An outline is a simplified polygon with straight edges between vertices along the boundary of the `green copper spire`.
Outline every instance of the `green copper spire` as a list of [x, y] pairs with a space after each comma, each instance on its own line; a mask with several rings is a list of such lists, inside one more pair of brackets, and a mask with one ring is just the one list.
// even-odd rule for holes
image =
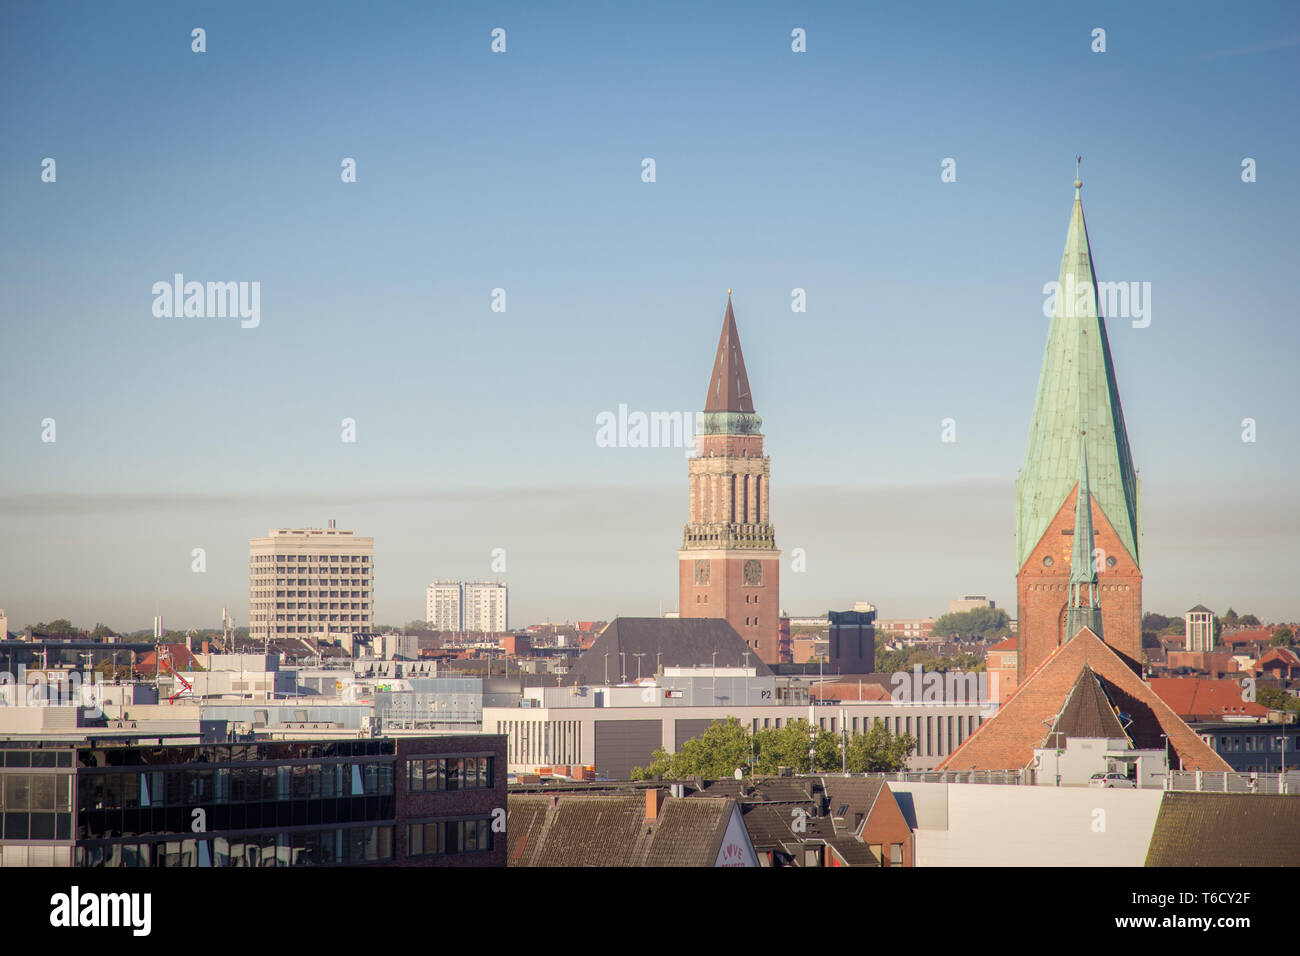
[[[1079, 191], [1082, 183], [1075, 179], [1076, 190], [1024, 462], [1017, 483], [1017, 571], [1021, 570], [1073, 489], [1085, 441], [1093, 469], [1091, 494], [1139, 570], [1139, 490], [1130, 450], [1104, 320], [1099, 304], [1096, 279]], [[1078, 433], [1080, 420], [1089, 422], [1086, 438], [1081, 440]]]
[[1081, 427], [1078, 440], [1080, 465], [1077, 489], [1073, 549], [1070, 580], [1070, 600], [1067, 612], [1065, 639], [1069, 640], [1084, 627], [1091, 629], [1098, 637], [1102, 637], [1102, 624], [1098, 590], [1098, 574], [1094, 559], [1094, 532], [1087, 460], [1086, 429]]

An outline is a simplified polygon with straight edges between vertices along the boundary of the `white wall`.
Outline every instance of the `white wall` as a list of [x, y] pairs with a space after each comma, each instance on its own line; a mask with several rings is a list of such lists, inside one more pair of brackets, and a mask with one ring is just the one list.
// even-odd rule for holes
[[1143, 866], [1164, 791], [1142, 790], [971, 784], [889, 782], [909, 818], [916, 818], [916, 861], [918, 866]]

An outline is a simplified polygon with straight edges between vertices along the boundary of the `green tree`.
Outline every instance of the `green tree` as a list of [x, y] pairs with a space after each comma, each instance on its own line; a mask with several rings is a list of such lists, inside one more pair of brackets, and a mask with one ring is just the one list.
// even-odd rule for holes
[[1240, 624], [1244, 627], [1257, 627], [1261, 626], [1260, 620], [1253, 614], [1245, 614], [1240, 619]]
[[1289, 694], [1282, 689], [1270, 686], [1261, 686], [1256, 689], [1256, 702], [1272, 710], [1300, 712], [1300, 699]]
[[1172, 625], [1182, 626], [1182, 619], [1177, 617], [1172, 618], [1164, 615], [1152, 612], [1148, 612], [1143, 615], [1141, 626], [1144, 631], [1149, 631], [1159, 634], [1164, 633]]
[[708, 779], [719, 779], [732, 776], [737, 768], [745, 769], [749, 766], [752, 750], [751, 736], [734, 716], [715, 723], [703, 734], [685, 742], [675, 755], [668, 755], [662, 748], [655, 750], [649, 767], [632, 769], [632, 779], [649, 779], [661, 776], [668, 779], [684, 779], [698, 776]]
[[849, 772], [898, 772], [906, 769], [907, 760], [915, 750], [916, 740], [909, 734], [893, 735], [882, 721], [876, 721], [866, 733], [853, 735], [849, 740], [847, 751], [847, 763]]
[[1287, 646], [1293, 646], [1296, 642], [1295, 635], [1292, 629], [1286, 625], [1281, 625], [1274, 630], [1270, 643], [1274, 647]]
[[1229, 607], [1222, 618], [1222, 623], [1229, 627], [1237, 627], [1239, 620], [1237, 613], [1233, 608]]
[[756, 755], [755, 766], [756, 773], [775, 774], [781, 766], [789, 767], [796, 772], [806, 773], [810, 771], [809, 756], [810, 742], [809, 725], [806, 720], [800, 719], [788, 723], [781, 728], [763, 728], [753, 735]]
[[945, 614], [937, 619], [931, 630], [932, 635], [947, 637], [981, 637], [988, 638], [1004, 636], [1009, 633], [1009, 618], [1004, 610], [993, 608], [976, 608], [969, 611]]

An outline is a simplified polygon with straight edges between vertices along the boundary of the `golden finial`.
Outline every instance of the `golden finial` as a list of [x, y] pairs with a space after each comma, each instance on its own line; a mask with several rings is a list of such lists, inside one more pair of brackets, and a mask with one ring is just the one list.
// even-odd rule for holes
[[727, 291], [729, 296], [733, 295], [732, 294], [732, 289], [730, 288], [729, 287]]
[[1081, 163], [1081, 155], [1076, 154], [1076, 179], [1073, 186], [1077, 189], [1081, 188], [1082, 184], [1080, 177], [1080, 172], [1079, 168]]

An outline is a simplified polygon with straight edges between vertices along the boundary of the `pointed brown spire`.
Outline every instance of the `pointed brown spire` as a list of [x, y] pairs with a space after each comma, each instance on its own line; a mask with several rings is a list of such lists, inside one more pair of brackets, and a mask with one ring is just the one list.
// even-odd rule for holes
[[705, 412], [754, 412], [754, 408], [733, 311], [730, 290], [728, 290], [728, 301], [705, 406]]

